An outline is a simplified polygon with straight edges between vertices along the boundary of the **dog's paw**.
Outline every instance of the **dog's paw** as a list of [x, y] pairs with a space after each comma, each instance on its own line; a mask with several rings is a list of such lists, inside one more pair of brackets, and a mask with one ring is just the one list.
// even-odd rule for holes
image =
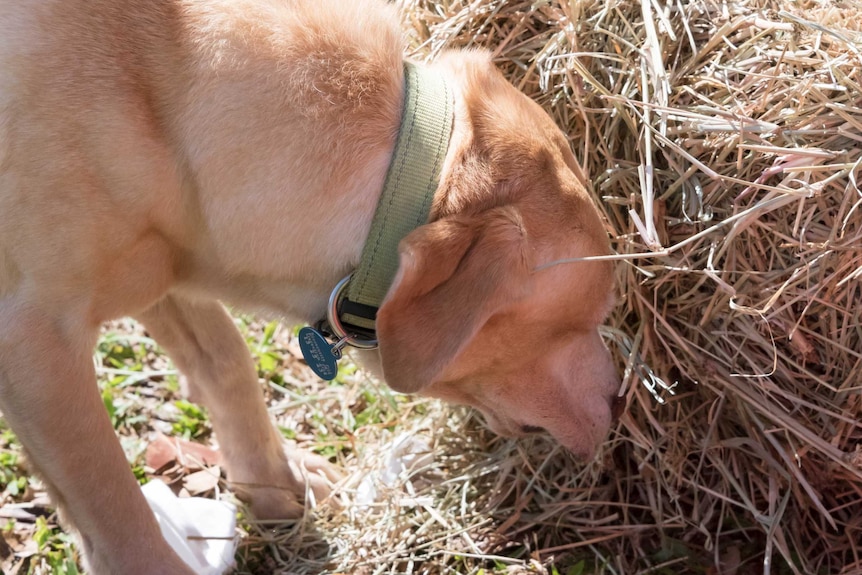
[[339, 469], [323, 457], [299, 448], [292, 444], [285, 444], [284, 451], [287, 460], [279, 474], [278, 487], [262, 484], [246, 484], [241, 489], [240, 498], [247, 501], [253, 515], [260, 520], [293, 519], [301, 517], [307, 508], [312, 508], [324, 502], [337, 505], [337, 501], [332, 494], [333, 487], [343, 476]]
[[284, 449], [292, 475], [297, 479], [302, 492], [298, 494], [300, 498], [306, 499], [310, 496], [314, 497], [311, 506], [327, 501], [331, 503], [335, 503], [332, 493], [334, 485], [343, 478], [342, 472], [325, 458], [313, 453], [297, 447], [293, 444], [285, 444]]

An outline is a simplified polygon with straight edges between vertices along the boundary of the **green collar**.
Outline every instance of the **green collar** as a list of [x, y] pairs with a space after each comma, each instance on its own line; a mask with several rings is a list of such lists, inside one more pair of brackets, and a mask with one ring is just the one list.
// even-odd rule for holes
[[448, 147], [453, 123], [453, 95], [444, 78], [436, 72], [405, 62], [404, 71], [404, 101], [401, 124], [391, 162], [359, 265], [346, 285], [346, 296], [342, 298], [340, 293], [345, 286], [341, 283], [334, 294], [337, 306], [337, 318], [346, 325], [344, 331], [355, 333], [361, 338], [374, 338], [376, 314], [393, 280], [399, 265], [398, 245], [400, 240], [416, 228], [427, 223], [434, 194], [438, 187], [440, 174]]

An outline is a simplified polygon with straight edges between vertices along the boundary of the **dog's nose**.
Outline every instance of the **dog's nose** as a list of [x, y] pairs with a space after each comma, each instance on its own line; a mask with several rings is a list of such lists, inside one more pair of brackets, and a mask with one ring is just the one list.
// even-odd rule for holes
[[626, 406], [626, 400], [625, 396], [615, 396], [610, 399], [610, 401], [612, 422], [615, 423], [617, 422], [625, 410]]

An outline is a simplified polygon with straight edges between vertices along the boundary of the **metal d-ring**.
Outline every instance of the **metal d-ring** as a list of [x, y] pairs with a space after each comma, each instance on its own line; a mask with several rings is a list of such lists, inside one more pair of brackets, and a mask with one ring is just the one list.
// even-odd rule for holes
[[327, 320], [332, 334], [340, 341], [347, 340], [347, 345], [361, 349], [374, 349], [378, 347], [378, 343], [377, 339], [364, 339], [360, 338], [354, 334], [348, 333], [341, 322], [338, 316], [338, 303], [340, 299], [341, 293], [347, 285], [353, 274], [351, 273], [337, 283], [330, 295], [327, 310]]

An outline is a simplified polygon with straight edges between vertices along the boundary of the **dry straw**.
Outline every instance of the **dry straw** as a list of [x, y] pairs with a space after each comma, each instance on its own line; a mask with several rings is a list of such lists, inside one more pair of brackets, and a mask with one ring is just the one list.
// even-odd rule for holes
[[283, 572], [410, 573], [548, 572], [552, 563], [560, 573], [724, 573], [862, 574], [862, 287], [862, 194], [858, 186], [862, 156], [862, 8], [855, 2], [616, 0], [558, 1], [404, 0], [405, 21], [414, 56], [424, 59], [450, 47], [486, 47], [512, 82], [550, 112], [568, 136], [592, 183], [617, 254], [620, 299], [606, 334], [623, 372], [628, 409], [595, 462], [580, 466], [549, 442], [498, 441], [460, 414], [431, 403], [392, 427], [429, 437], [434, 461], [403, 475], [388, 497], [371, 508], [354, 505], [359, 479], [385, 461], [386, 430], [356, 449], [356, 457], [344, 463], [357, 474], [345, 487], [346, 508], [313, 524], [330, 546], [324, 558], [280, 564]]

